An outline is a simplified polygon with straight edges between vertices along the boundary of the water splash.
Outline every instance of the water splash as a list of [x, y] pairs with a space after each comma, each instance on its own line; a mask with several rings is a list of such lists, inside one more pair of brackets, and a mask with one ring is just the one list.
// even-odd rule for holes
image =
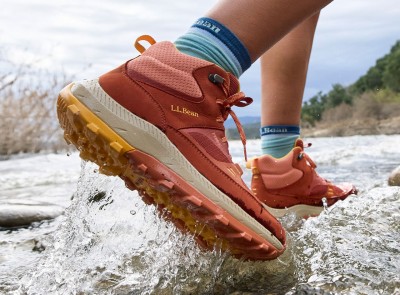
[[293, 278], [293, 262], [289, 251], [273, 262], [247, 262], [235, 259], [217, 249], [211, 252], [205, 252], [199, 249], [192, 237], [181, 234], [172, 224], [163, 220], [159, 214], [165, 214], [153, 206], [144, 205], [137, 194], [126, 189], [121, 179], [99, 175], [94, 170], [94, 165], [86, 162], [82, 167], [82, 173], [78, 184], [78, 188], [71, 205], [67, 210], [63, 222], [53, 236], [41, 262], [37, 267], [38, 271], [25, 278], [20, 291], [27, 294], [93, 294], [226, 294], [239, 290], [253, 291], [268, 290], [289, 290], [294, 281], [287, 278], [288, 273]]
[[295, 233], [294, 241], [296, 245], [295, 258], [297, 270], [303, 270], [298, 273], [299, 283], [315, 289], [323, 290], [335, 293], [370, 294], [400, 294], [400, 188], [379, 188], [358, 197], [349, 198], [327, 210], [317, 218], [308, 219], [302, 228]]
[[216, 294], [264, 293], [293, 294], [319, 292], [374, 294], [378, 291], [383, 294], [394, 294], [399, 291], [400, 249], [399, 245], [400, 203], [400, 190], [385, 188], [337, 203], [333, 208], [326, 209], [318, 218], [299, 219], [289, 213], [280, 220], [288, 231], [288, 249], [280, 258], [267, 262], [248, 262], [235, 259], [220, 251], [204, 252], [197, 247], [192, 237], [183, 235], [171, 224], [160, 217], [164, 213], [153, 206], [145, 206], [137, 194], [126, 189], [121, 179], [99, 175], [91, 163], [83, 164], [77, 192], [58, 229], [47, 242], [48, 246], [33, 275], [25, 276], [18, 294]]
[[[379, 146], [375, 137], [366, 137], [322, 139], [327, 142], [326, 147], [315, 144], [317, 162], [323, 175], [334, 182], [352, 179], [360, 190], [360, 195], [340, 202], [327, 209], [318, 217], [303, 220], [289, 214], [280, 219], [288, 233], [288, 249], [280, 258], [270, 262], [247, 262], [238, 260], [216, 250], [212, 252], [201, 252], [191, 238], [183, 235], [170, 224], [162, 219], [157, 208], [144, 205], [137, 194], [126, 189], [120, 179], [99, 175], [97, 168], [91, 164], [84, 164], [76, 192], [71, 205], [62, 216], [53, 221], [37, 224], [30, 228], [13, 231], [0, 231], [0, 293], [11, 294], [236, 294], [394, 294], [400, 294], [400, 227], [400, 188], [387, 188], [385, 175], [399, 164], [398, 141], [400, 136], [380, 137]], [[47, 179], [40, 174], [34, 174], [31, 182]], [[245, 171], [244, 180], [249, 183], [251, 176], [250, 171]], [[54, 158], [55, 171], [59, 171], [59, 158]], [[3, 174], [11, 180], [20, 181], [15, 175]], [[62, 188], [69, 199], [70, 188]], [[343, 142], [339, 147], [331, 143], [338, 140]], [[57, 181], [53, 181], [55, 186], [61, 186], [57, 175]], [[250, 150], [249, 156], [255, 156], [255, 151]], [[253, 148], [259, 147], [259, 142], [255, 142]], [[237, 156], [243, 151], [238, 147]]]

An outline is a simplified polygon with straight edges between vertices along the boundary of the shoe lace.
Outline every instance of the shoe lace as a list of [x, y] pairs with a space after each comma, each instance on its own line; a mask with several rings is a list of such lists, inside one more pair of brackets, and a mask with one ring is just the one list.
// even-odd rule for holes
[[303, 152], [302, 154], [303, 154], [305, 158], [312, 168], [316, 168], [317, 167], [315, 163], [310, 157], [309, 155]]
[[223, 78], [218, 76], [216, 81], [216, 79], [210, 75], [210, 80], [216, 84], [221, 86], [225, 94], [226, 98], [222, 99], [217, 99], [215, 102], [221, 106], [222, 117], [221, 120], [223, 123], [228, 117], [230, 115], [234, 121], [240, 136], [243, 145], [245, 161], [247, 161], [246, 137], [243, 127], [234, 111], [230, 108], [233, 106], [241, 107], [245, 107], [249, 105], [253, 102], [253, 99], [245, 96], [244, 92], [239, 92], [232, 94], [228, 93], [230, 92], [225, 83]]
[[[227, 86], [223, 78], [217, 74], [209, 74], [209, 80], [215, 84], [220, 85], [224, 92], [226, 97], [225, 99], [217, 99], [217, 104], [221, 105], [222, 116], [221, 121], [224, 122], [230, 114], [236, 125], [243, 145], [245, 161], [247, 162], [246, 139], [245, 133], [243, 128], [237, 116], [231, 108], [232, 106], [243, 107], [250, 105], [253, 101], [253, 99], [245, 96], [244, 92], [238, 92], [233, 94], [229, 93], [231, 92]], [[134, 43], [135, 48], [142, 54], [146, 49], [140, 42], [145, 41], [151, 45], [155, 44], [157, 42], [151, 36], [147, 35], [143, 35], [138, 37]]]
[[311, 167], [315, 169], [317, 166], [313, 160], [312, 160], [308, 154], [304, 152], [304, 149], [307, 148], [311, 147], [313, 145], [310, 143], [308, 143], [303, 146], [303, 151], [299, 153], [298, 158], [300, 160], [304, 158], [305, 158], [308, 163]]

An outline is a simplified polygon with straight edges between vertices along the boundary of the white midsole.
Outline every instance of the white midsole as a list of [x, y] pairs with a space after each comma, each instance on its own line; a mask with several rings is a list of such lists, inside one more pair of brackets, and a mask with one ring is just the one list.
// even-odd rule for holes
[[150, 123], [133, 114], [119, 104], [104, 91], [98, 83], [98, 79], [86, 80], [75, 83], [72, 87], [71, 92], [95, 114], [131, 145], [136, 148], [143, 151], [157, 159], [184, 179], [213, 202], [226, 211], [243, 224], [271, 243], [275, 247], [280, 250], [283, 249], [282, 243], [265, 228], [216, 187], [206, 178], [187, 160], [162, 131]]
[[324, 209], [324, 207], [319, 207], [307, 205], [297, 205], [289, 207], [282, 209], [278, 209], [270, 207], [264, 204], [263, 203], [264, 208], [269, 211], [272, 215], [278, 218], [284, 216], [284, 215], [293, 213], [300, 217], [316, 216], [320, 214]]

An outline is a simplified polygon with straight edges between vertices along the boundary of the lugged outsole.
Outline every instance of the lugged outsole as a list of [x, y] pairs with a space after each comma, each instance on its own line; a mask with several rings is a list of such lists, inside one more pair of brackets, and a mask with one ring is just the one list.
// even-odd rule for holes
[[159, 208], [166, 208], [170, 214], [166, 216], [173, 221], [178, 228], [184, 231], [189, 230], [194, 236], [200, 246], [212, 249], [216, 246], [224, 250], [229, 250], [235, 257], [252, 260], [268, 260], [277, 258], [285, 249], [278, 249], [250, 229], [244, 226], [227, 212], [221, 209], [171, 170], [156, 159], [130, 145], [69, 92], [67, 87], [60, 93], [57, 104], [57, 112], [60, 124], [64, 131], [64, 136], [67, 142], [75, 145], [80, 152], [81, 158], [95, 163], [99, 166], [99, 171], [104, 174], [118, 176], [124, 180], [127, 187], [132, 190], [137, 190], [145, 202], [157, 204]]

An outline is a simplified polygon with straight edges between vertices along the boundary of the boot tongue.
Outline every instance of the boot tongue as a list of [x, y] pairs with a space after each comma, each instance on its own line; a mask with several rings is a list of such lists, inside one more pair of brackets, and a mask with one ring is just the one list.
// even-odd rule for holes
[[229, 73], [229, 81], [228, 94], [231, 95], [235, 94], [235, 93], [239, 92], [240, 88], [239, 80], [233, 75], [233, 74]]

